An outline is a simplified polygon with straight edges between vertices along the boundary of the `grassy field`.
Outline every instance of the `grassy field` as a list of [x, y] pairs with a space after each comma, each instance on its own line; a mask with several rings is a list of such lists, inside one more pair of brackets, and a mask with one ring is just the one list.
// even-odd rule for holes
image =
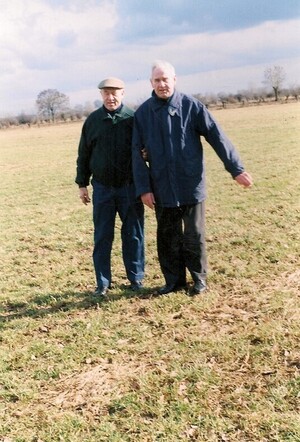
[[155, 297], [155, 289], [164, 283], [156, 256], [154, 214], [146, 209], [147, 276], [141, 296], [134, 296], [127, 290], [120, 250], [120, 223], [117, 223], [113, 257], [114, 285], [108, 301], [100, 302], [92, 294], [95, 284], [91, 258], [92, 236], [91, 207], [81, 205], [74, 181], [76, 156], [81, 123], [0, 131], [1, 208], [0, 257], [0, 330], [0, 442], [123, 442], [186, 441], [237, 442], [300, 441], [300, 363], [299, 308], [300, 276], [299, 235], [300, 161], [300, 104], [290, 104], [215, 111], [215, 116], [238, 148], [247, 167], [255, 179], [255, 187], [245, 190], [235, 184], [209, 146], [205, 146], [209, 196], [207, 203], [207, 232], [209, 267], [209, 291], [202, 296], [189, 298], [184, 291], [164, 297]]

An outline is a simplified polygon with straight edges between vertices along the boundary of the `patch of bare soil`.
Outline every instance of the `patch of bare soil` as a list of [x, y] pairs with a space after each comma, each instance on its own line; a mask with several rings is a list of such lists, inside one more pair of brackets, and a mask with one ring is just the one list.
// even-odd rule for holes
[[65, 410], [81, 410], [83, 409], [92, 411], [96, 407], [97, 409], [105, 407], [111, 402], [112, 398], [116, 399], [122, 396], [133, 375], [142, 370], [142, 366], [138, 366], [130, 362], [120, 364], [104, 361], [99, 364], [92, 366], [88, 365], [89, 369], [79, 373], [74, 374], [57, 382], [54, 390], [44, 392], [41, 402], [48, 405]]
[[273, 281], [273, 288], [283, 290], [283, 291], [290, 290], [294, 292], [299, 295], [300, 293], [300, 269], [297, 269], [295, 272], [291, 273], [286, 273], [282, 274], [282, 276], [276, 280]]
[[[93, 413], [102, 412], [108, 407], [111, 402], [123, 396], [132, 387], [132, 383], [147, 370], [147, 364], [150, 361], [119, 361], [113, 360], [108, 360], [86, 361], [85, 369], [66, 378], [59, 380], [56, 384], [53, 390], [44, 390], [39, 403], [44, 406], [51, 406], [61, 410], [92, 412]], [[228, 323], [228, 328], [239, 322], [238, 320], [244, 321], [253, 320], [262, 315], [258, 305], [251, 305], [249, 299], [246, 303], [244, 298], [233, 298], [228, 304], [224, 303], [219, 308], [203, 314], [202, 321], [202, 334], [211, 333], [214, 320], [222, 321], [225, 332], [227, 330], [224, 324]], [[275, 280], [262, 289], [267, 296], [269, 291], [280, 290], [289, 290], [298, 294], [300, 291], [300, 269], [292, 274], [285, 274]], [[292, 368], [299, 366], [299, 354], [286, 355], [285, 367]], [[297, 316], [297, 312], [295, 309], [293, 317]], [[200, 318], [198, 313], [198, 320], [201, 324]]]

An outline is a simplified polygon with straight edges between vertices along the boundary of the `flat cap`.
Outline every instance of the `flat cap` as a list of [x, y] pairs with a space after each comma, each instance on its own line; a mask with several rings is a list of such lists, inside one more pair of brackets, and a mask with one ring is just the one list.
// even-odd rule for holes
[[114, 77], [110, 77], [101, 81], [98, 86], [99, 89], [108, 88], [120, 89], [124, 89], [124, 85], [125, 86], [123, 81], [119, 79]]

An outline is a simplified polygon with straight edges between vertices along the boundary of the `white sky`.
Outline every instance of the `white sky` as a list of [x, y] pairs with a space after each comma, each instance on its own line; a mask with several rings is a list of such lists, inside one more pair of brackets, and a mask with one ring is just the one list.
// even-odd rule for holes
[[139, 102], [149, 97], [151, 90], [149, 80], [151, 63], [156, 59], [166, 59], [175, 66], [178, 79], [177, 88], [187, 93], [233, 92], [263, 85], [264, 71], [268, 66], [281, 65], [287, 73], [286, 86], [299, 84], [300, 62], [300, 0], [294, 0], [209, 0], [0, 0], [0, 117], [25, 112], [35, 112], [35, 101], [39, 92], [45, 89], [56, 89], [70, 97], [72, 106], [99, 99], [98, 83], [104, 78], [115, 75], [126, 82], [126, 101], [130, 103]]

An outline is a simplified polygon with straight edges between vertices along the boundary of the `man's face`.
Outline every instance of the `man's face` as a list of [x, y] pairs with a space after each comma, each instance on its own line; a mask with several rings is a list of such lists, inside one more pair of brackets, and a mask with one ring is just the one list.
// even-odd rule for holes
[[100, 91], [103, 101], [104, 106], [110, 111], [114, 111], [115, 110], [121, 105], [124, 94], [124, 89], [106, 88], [105, 88], [100, 90]]
[[151, 80], [151, 84], [155, 92], [158, 97], [163, 99], [167, 99], [173, 95], [175, 87], [176, 81], [176, 76], [169, 71], [161, 68], [157, 68], [153, 70]]

